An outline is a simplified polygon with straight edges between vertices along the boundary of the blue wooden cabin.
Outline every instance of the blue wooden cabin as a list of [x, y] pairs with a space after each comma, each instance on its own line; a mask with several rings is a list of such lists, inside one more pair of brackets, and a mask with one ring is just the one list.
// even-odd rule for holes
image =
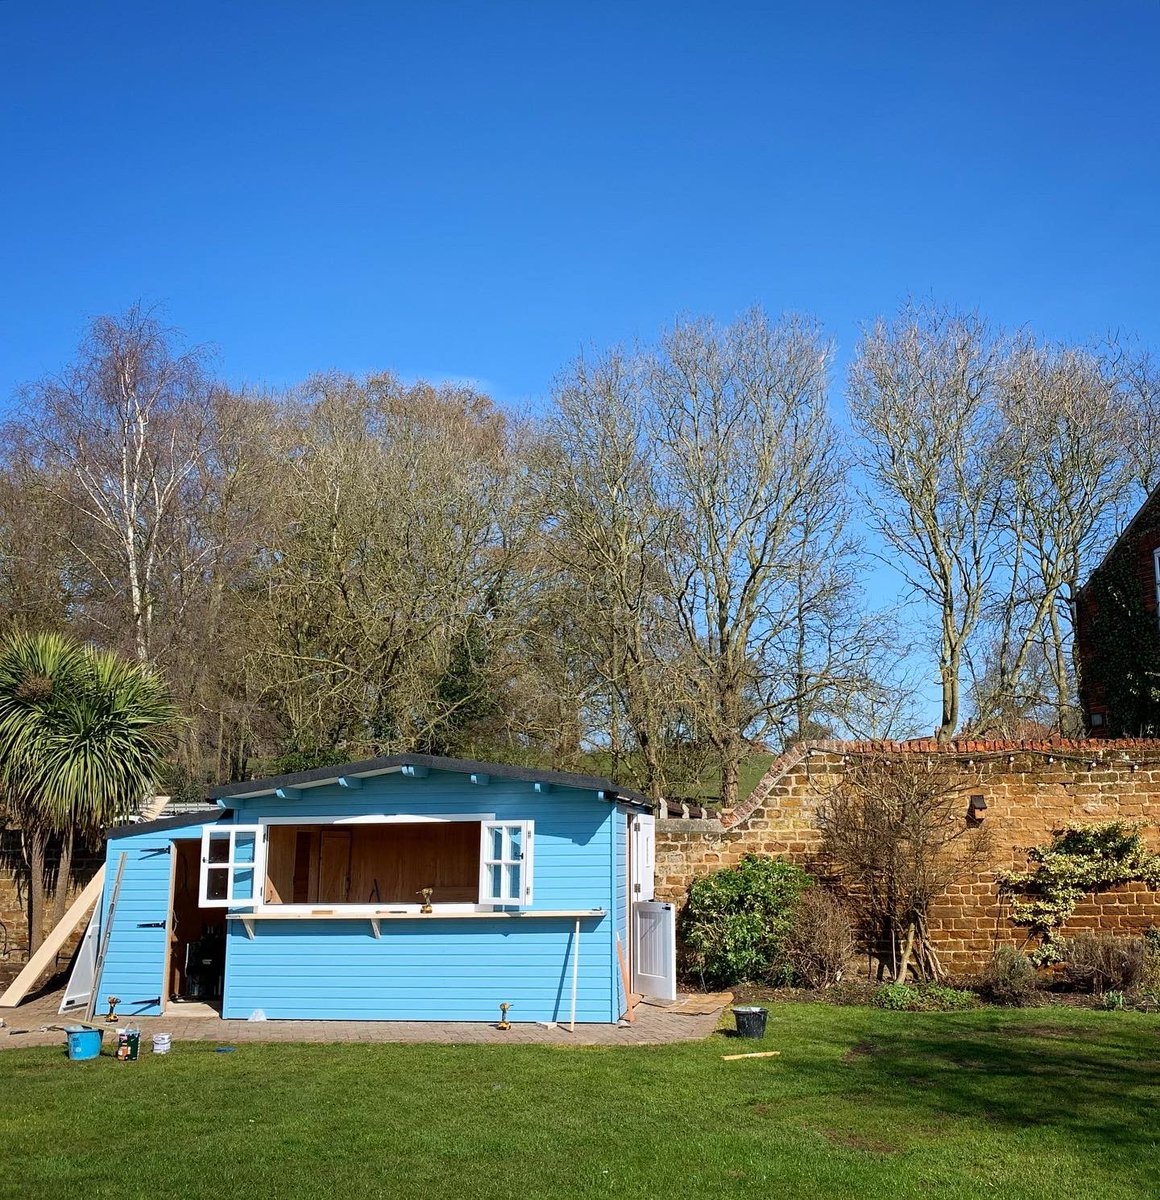
[[124, 1014], [155, 1015], [184, 1000], [212, 1001], [226, 1018], [246, 1018], [260, 1009], [268, 1019], [495, 1021], [502, 1002], [510, 1004], [512, 1021], [570, 1021], [592, 1022], [615, 1022], [627, 1010], [626, 984], [643, 994], [674, 995], [671, 908], [653, 903], [653, 820], [648, 799], [602, 778], [419, 755], [399, 755], [216, 788], [216, 811], [120, 827], [110, 831], [101, 923], [109, 938], [95, 989], [101, 1012], [108, 995], [118, 996]]

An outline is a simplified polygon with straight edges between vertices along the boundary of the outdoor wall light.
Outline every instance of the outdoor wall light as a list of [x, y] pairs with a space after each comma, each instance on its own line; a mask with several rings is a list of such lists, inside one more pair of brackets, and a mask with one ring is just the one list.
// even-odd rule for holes
[[981, 821], [984, 817], [987, 809], [987, 805], [983, 795], [979, 794], [970, 795], [969, 801], [968, 818], [975, 821]]

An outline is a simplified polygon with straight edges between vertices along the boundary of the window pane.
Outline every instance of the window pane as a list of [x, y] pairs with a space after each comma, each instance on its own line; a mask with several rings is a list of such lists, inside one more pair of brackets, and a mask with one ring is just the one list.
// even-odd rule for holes
[[227, 885], [228, 873], [227, 869], [211, 867], [208, 871], [207, 884], [207, 900], [224, 900], [227, 896]]
[[503, 879], [503, 868], [497, 864], [488, 868], [490, 881], [490, 892], [493, 897], [499, 899], [503, 897], [502, 887]]
[[210, 863], [226, 863], [229, 858], [229, 837], [211, 835], [208, 847], [208, 858]]
[[520, 865], [512, 865], [507, 868], [509, 875], [509, 890], [508, 895], [512, 898], [517, 900], [522, 899], [520, 883], [521, 869]]
[[254, 880], [255, 874], [253, 868], [246, 867], [235, 871], [233, 876], [234, 886], [233, 900], [250, 900], [254, 898]]
[[256, 836], [252, 833], [240, 833], [235, 836], [235, 845], [233, 858], [235, 862], [244, 863], [255, 863], [255, 856]]
[[508, 857], [511, 859], [518, 859], [522, 857], [522, 835], [523, 831], [521, 826], [514, 825], [508, 827], [510, 846]]
[[504, 831], [502, 827], [493, 827], [491, 831], [491, 851], [489, 857], [493, 860], [502, 860], [504, 856], [503, 849], [504, 835]]

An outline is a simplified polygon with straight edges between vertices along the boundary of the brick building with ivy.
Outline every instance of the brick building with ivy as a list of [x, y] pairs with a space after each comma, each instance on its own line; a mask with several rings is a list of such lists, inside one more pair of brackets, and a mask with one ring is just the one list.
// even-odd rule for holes
[[1087, 729], [1092, 737], [1160, 737], [1160, 486], [1153, 491], [1076, 596], [1076, 652], [1080, 704]]

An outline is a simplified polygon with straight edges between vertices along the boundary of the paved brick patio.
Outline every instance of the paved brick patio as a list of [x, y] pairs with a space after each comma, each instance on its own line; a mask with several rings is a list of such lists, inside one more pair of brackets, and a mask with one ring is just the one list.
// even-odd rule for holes
[[[604, 1046], [658, 1044], [704, 1039], [716, 1028], [721, 1009], [702, 1015], [679, 1014], [653, 1004], [640, 1004], [633, 1024], [618, 1026], [578, 1024], [574, 1034], [565, 1025], [553, 1028], [518, 1022], [505, 1032], [488, 1023], [424, 1022], [272, 1021], [223, 1020], [197, 1004], [187, 1010], [177, 1006], [164, 1017], [126, 1017], [117, 1025], [105, 1026], [111, 1031], [129, 1026], [141, 1028], [143, 1050], [155, 1032], [170, 1032], [175, 1045], [187, 1040], [231, 1044], [250, 1042], [375, 1043], [520, 1044]], [[63, 1032], [45, 1027], [74, 1023], [75, 1018], [58, 1015], [59, 991], [40, 996], [15, 1009], [0, 1009], [6, 1027], [0, 1030], [0, 1049], [63, 1044]]]

